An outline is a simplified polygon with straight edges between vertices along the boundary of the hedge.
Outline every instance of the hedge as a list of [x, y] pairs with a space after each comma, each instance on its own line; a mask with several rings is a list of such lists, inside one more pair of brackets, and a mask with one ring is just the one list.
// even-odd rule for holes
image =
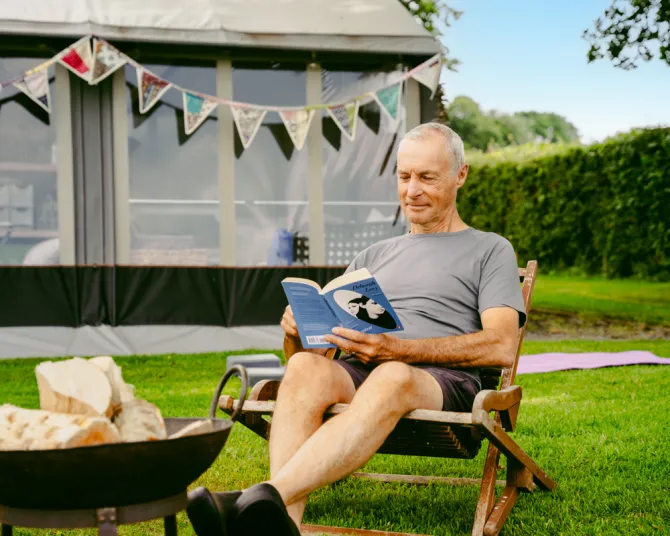
[[599, 274], [609, 277], [640, 277], [658, 279], [670, 279], [670, 129], [657, 128], [634, 131], [597, 144], [568, 148], [564, 152], [520, 162], [505, 162], [472, 166], [466, 183], [459, 193], [458, 205], [460, 214], [467, 223], [476, 228], [501, 234], [512, 242], [521, 264], [536, 258], [542, 271], [573, 269], [590, 275]]

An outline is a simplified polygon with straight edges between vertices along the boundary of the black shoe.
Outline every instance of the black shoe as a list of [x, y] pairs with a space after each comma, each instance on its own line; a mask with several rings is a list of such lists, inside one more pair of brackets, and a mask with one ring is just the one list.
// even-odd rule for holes
[[241, 495], [241, 491], [218, 493], [213, 493], [202, 486], [188, 493], [188, 503], [186, 511], [189, 519], [197, 536], [230, 536], [231, 532], [228, 529], [229, 521], [231, 517], [235, 502]]
[[300, 531], [288, 514], [286, 507], [276, 488], [266, 483], [262, 483], [245, 490], [236, 501], [231, 516], [231, 520], [229, 526], [230, 536], [300, 536]]

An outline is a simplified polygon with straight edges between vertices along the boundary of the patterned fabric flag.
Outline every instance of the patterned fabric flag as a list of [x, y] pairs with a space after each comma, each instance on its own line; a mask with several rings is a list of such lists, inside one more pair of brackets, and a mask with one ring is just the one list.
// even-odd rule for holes
[[400, 108], [401, 86], [402, 82], [398, 82], [398, 83], [378, 91], [374, 93], [374, 97], [377, 101], [382, 109], [385, 111], [394, 124], [398, 121], [399, 117]]
[[249, 147], [258, 131], [267, 112], [267, 110], [259, 108], [253, 108], [237, 106], [230, 106], [231, 110], [240, 138], [245, 149]]
[[442, 58], [440, 54], [438, 54], [426, 62], [415, 72], [410, 76], [427, 87], [431, 90], [431, 99], [433, 98], [439, 82], [442, 64]]
[[93, 41], [93, 66], [90, 84], [96, 84], [103, 80], [115, 72], [119, 68], [125, 65], [126, 61], [119, 51], [109, 45], [94, 38]]
[[32, 74], [24, 76], [25, 77], [21, 80], [12, 84], [24, 93], [49, 113], [51, 112], [51, 107], [48, 75], [48, 71], [46, 68]]
[[303, 147], [306, 139], [310, 124], [314, 114], [314, 110], [299, 109], [297, 110], [293, 110], [279, 111], [279, 114], [282, 119], [293, 142], [297, 149], [301, 150]]
[[170, 88], [171, 84], [165, 80], [159, 78], [140, 67], [137, 71], [139, 98], [139, 109], [140, 113], [146, 113], [161, 97], [166, 91]]
[[350, 141], [354, 141], [356, 128], [358, 111], [360, 104], [358, 100], [344, 104], [327, 107], [329, 113], [343, 133], [345, 134]]
[[90, 40], [88, 38], [82, 40], [66, 50], [64, 54], [59, 58], [59, 62], [84, 80], [90, 81], [92, 72], [93, 60], [90, 45]]
[[183, 101], [185, 128], [186, 135], [191, 135], [207, 118], [211, 111], [216, 108], [217, 103], [211, 99], [207, 99], [191, 93], [183, 92]]

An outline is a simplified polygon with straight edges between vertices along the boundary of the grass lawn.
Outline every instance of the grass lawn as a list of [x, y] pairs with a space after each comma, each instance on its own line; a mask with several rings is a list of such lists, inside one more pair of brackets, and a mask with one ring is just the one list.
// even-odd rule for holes
[[[670, 368], [639, 366], [519, 376], [517, 383], [524, 387], [524, 397], [515, 439], [560, 485], [554, 494], [538, 492], [520, 497], [502, 534], [584, 535], [659, 534], [670, 529], [670, 398]], [[346, 479], [311, 495], [304, 522], [406, 532], [446, 535], [470, 534], [478, 491], [477, 487], [454, 487], [434, 485], [426, 487], [366, 482]], [[166, 416], [206, 416], [214, 387], [225, 368], [225, 354], [117, 358], [126, 379], [137, 387], [138, 395], [158, 405]], [[268, 477], [267, 443], [237, 424], [229, 441], [214, 466], [194, 485], [205, 485], [218, 491], [247, 487]], [[477, 459], [468, 461], [376, 455], [364, 468], [371, 472], [480, 477], [485, 447]], [[0, 361], [0, 403], [11, 403], [26, 407], [39, 407], [33, 369], [38, 360]], [[660, 341], [544, 342], [526, 341], [524, 354], [552, 351], [579, 352], [590, 350], [617, 351], [646, 348], [660, 356], [670, 356], [670, 342]], [[121, 527], [120, 534], [138, 536], [163, 534], [159, 521]], [[92, 531], [59, 531], [16, 529], [16, 535], [96, 534]], [[178, 515], [181, 535], [194, 534], [184, 513]], [[232, 383], [226, 394], [236, 394], [239, 383]]]
[[601, 278], [583, 278], [567, 276], [543, 275], [540, 269], [533, 296], [532, 308], [536, 309], [564, 313], [576, 313], [586, 317], [608, 317], [644, 323], [670, 325], [670, 283], [661, 283], [633, 280], [608, 280]]

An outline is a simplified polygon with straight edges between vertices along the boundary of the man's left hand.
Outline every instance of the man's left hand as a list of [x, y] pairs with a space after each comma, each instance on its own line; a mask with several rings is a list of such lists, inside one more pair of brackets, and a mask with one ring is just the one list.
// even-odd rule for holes
[[368, 334], [344, 328], [333, 328], [333, 335], [326, 335], [325, 340], [365, 363], [380, 363], [388, 361], [395, 361], [402, 360], [402, 356], [399, 348], [401, 340], [396, 337], [386, 334]]

